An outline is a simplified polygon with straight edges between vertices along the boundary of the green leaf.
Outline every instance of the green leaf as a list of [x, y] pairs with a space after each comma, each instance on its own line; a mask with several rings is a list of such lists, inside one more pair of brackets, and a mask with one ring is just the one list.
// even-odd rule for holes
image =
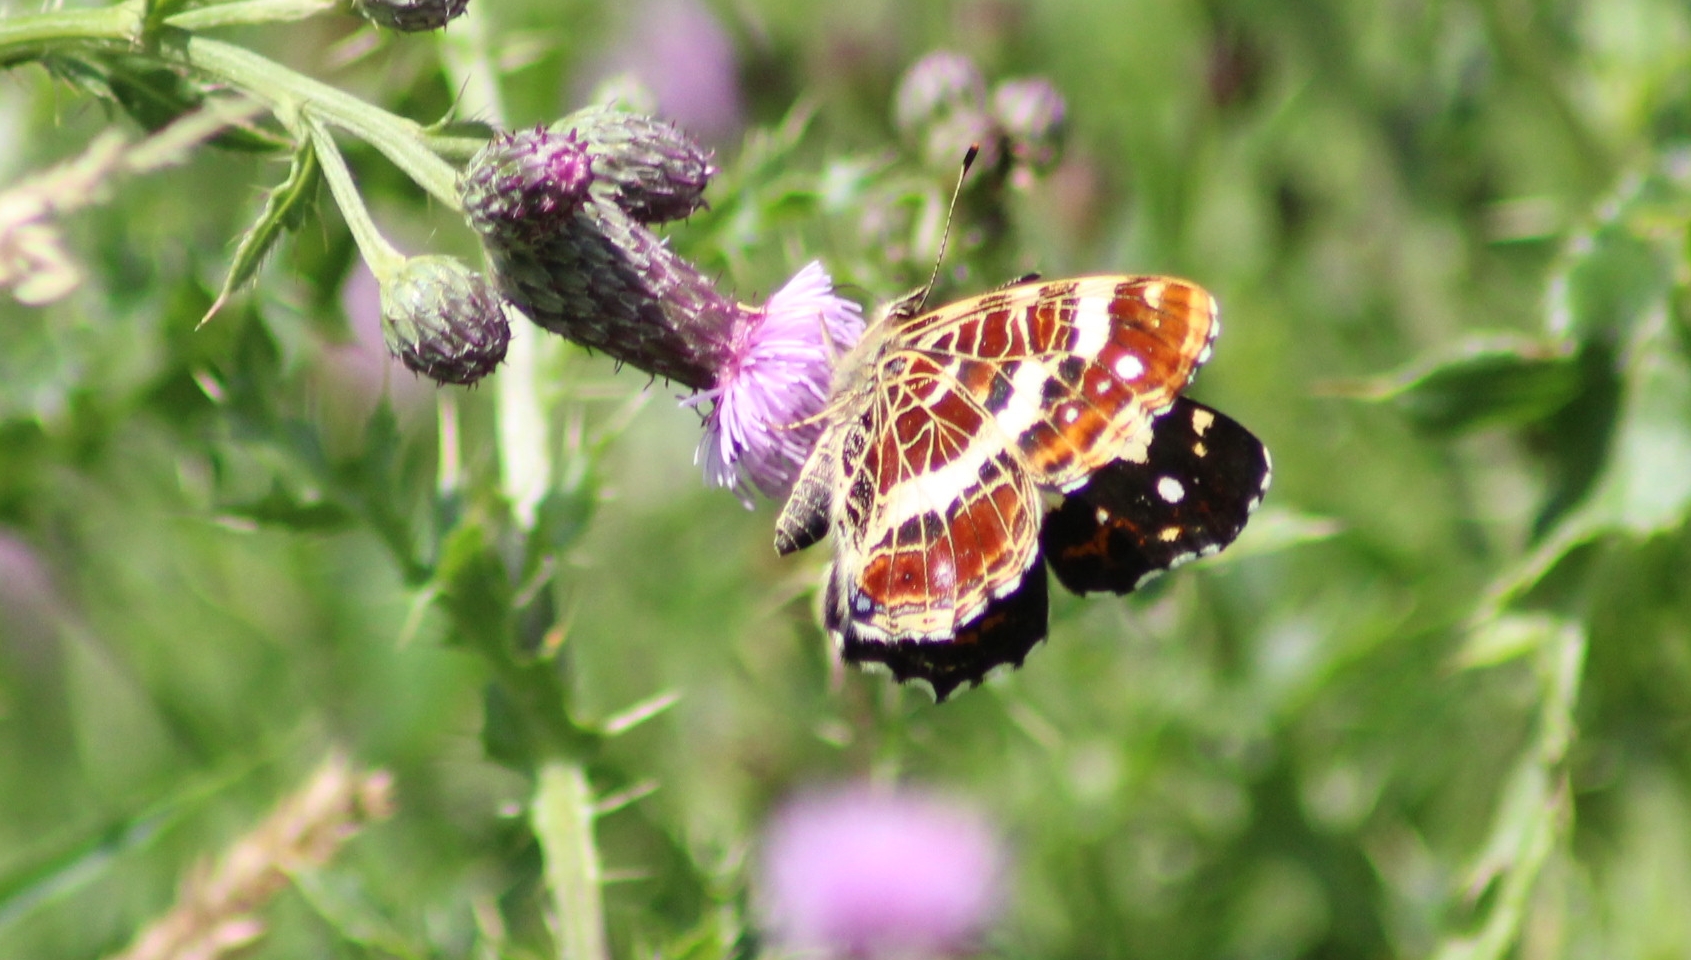
[[1691, 498], [1691, 363], [1677, 350], [1664, 325], [1658, 322], [1651, 334], [1636, 340], [1624, 375], [1625, 389], [1614, 447], [1592, 499], [1590, 511], [1580, 522], [1592, 528], [1612, 528], [1644, 536], [1682, 524]]
[[1470, 338], [1446, 357], [1430, 363], [1419, 363], [1404, 372], [1345, 391], [1374, 401], [1388, 403], [1420, 427], [1440, 433], [1456, 433], [1493, 426], [1514, 426], [1535, 423], [1555, 414], [1580, 395], [1582, 385], [1581, 368], [1574, 354], [1563, 346], [1508, 337], [1484, 336]]
[[537, 509], [533, 529], [528, 538], [524, 569], [525, 577], [534, 576], [545, 558], [564, 552], [585, 532], [598, 504], [598, 484], [585, 482], [554, 488], [542, 499]]
[[1536, 732], [1521, 752], [1503, 788], [1485, 846], [1469, 870], [1465, 889], [1466, 899], [1482, 905], [1475, 932], [1447, 937], [1434, 955], [1437, 960], [1501, 960], [1521, 936], [1533, 892], [1544, 867], [1566, 829], [1570, 796], [1564, 764], [1571, 737], [1587, 643], [1584, 627], [1572, 621], [1541, 617], [1500, 626], [1503, 633], [1512, 635], [1511, 643], [1533, 651], [1541, 685]]
[[1577, 259], [1567, 272], [1565, 279], [1566, 332], [1582, 340], [1598, 339], [1608, 341], [1624, 339], [1647, 310], [1665, 292], [1671, 273], [1657, 246], [1633, 234], [1624, 223], [1609, 223], [1591, 238], [1589, 251]]
[[1677, 340], [1660, 311], [1635, 340], [1617, 381], [1613, 434], [1582, 461], [1588, 492], [1542, 531], [1542, 541], [1534, 551], [1499, 578], [1488, 594], [1487, 607], [1498, 610], [1531, 590], [1577, 548], [1608, 533], [1644, 537], [1681, 526], [1691, 508], [1691, 359], [1677, 349]]
[[1577, 356], [1583, 387], [1578, 397], [1528, 433], [1529, 442], [1545, 463], [1547, 475], [1547, 496], [1533, 523], [1534, 537], [1543, 537], [1589, 495], [1603, 470], [1617, 426], [1624, 384], [1614, 350], [1606, 344], [1590, 343]]
[[344, 942], [364, 946], [374, 955], [421, 959], [433, 955], [425, 945], [416, 942], [373, 902], [368, 886], [362, 878], [337, 869], [318, 869], [293, 872], [290, 879], [309, 908]]
[[241, 238], [221, 290], [202, 320], [202, 325], [216, 314], [233, 294], [253, 279], [266, 256], [284, 231], [295, 232], [313, 208], [321, 179], [321, 173], [314, 147], [309, 140], [304, 140], [295, 149], [287, 178], [268, 193], [258, 218]]
[[[197, 83], [169, 68], [160, 65], [155, 58], [137, 55], [116, 54], [106, 57], [107, 83], [111, 96], [148, 133], [159, 131], [184, 115], [201, 108], [207, 98], [204, 89]], [[285, 138], [251, 128], [234, 128], [219, 134], [208, 142], [216, 146], [236, 151], [265, 153], [292, 146]]]
[[436, 573], [438, 603], [447, 612], [455, 639], [499, 659], [508, 658], [513, 630], [512, 609], [515, 598], [514, 586], [487, 530], [477, 520], [467, 519], [451, 532], [444, 543]]
[[297, 530], [328, 531], [344, 529], [353, 521], [354, 515], [339, 503], [327, 500], [303, 497], [294, 489], [278, 480], [266, 496], [260, 499], [223, 505], [224, 513], [260, 523], [279, 526]]

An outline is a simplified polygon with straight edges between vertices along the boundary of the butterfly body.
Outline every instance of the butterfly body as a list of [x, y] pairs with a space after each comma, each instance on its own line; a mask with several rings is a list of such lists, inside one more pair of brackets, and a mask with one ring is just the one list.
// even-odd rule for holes
[[[892, 305], [839, 364], [824, 427], [777, 525], [776, 549], [787, 554], [833, 533], [837, 549], [824, 596], [824, 622], [849, 661], [886, 664], [901, 679], [924, 679], [941, 699], [961, 682], [977, 682], [993, 666], [1018, 663], [1045, 632], [1046, 607], [1043, 497], [1083, 495], [1100, 469], [1125, 464], [1089, 523], [1072, 518], [1063, 527], [1073, 538], [1092, 538], [1091, 554], [1065, 541], [1059, 563], [1092, 563], [1135, 534], [1103, 517], [1114, 505], [1138, 512], [1146, 469], [1152, 470], [1153, 428], [1207, 356], [1219, 327], [1214, 299], [1193, 283], [1156, 276], [1100, 276], [1016, 285], [921, 313], [916, 294]], [[1087, 583], [1105, 582], [1125, 568], [1106, 565], [1109, 572], [1081, 577]], [[1239, 483], [1210, 484], [1230, 495]]]

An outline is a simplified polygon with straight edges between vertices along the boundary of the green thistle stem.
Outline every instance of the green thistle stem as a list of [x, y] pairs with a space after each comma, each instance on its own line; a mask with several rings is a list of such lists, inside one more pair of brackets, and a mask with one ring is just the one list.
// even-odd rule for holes
[[270, 107], [286, 125], [289, 114], [302, 109], [369, 142], [410, 176], [416, 183], [451, 210], [460, 209], [455, 187], [457, 171], [424, 145], [424, 128], [415, 122], [380, 109], [363, 100], [298, 73], [240, 47], [201, 37], [190, 37], [184, 47], [183, 61], [189, 66], [242, 89]]
[[18, 15], [0, 18], [0, 67], [30, 60], [75, 41], [116, 41], [126, 47], [132, 45], [141, 34], [144, 8], [138, 0], [99, 9]]
[[236, 0], [197, 8], [170, 15], [164, 22], [172, 27], [192, 31], [240, 25], [251, 25], [298, 21], [340, 8], [342, 4], [333, 0]]
[[607, 960], [609, 955], [604, 924], [601, 889], [602, 871], [593, 837], [594, 806], [590, 786], [579, 763], [549, 762], [540, 767], [531, 813], [533, 828], [544, 853], [546, 879], [553, 896], [559, 960]]
[[[455, 168], [430, 148], [435, 140], [457, 152], [463, 149], [457, 138], [431, 137], [423, 126], [283, 66], [263, 56], [231, 44], [187, 33], [182, 27], [297, 19], [314, 8], [315, 0], [247, 0], [241, 3], [184, 12], [171, 19], [171, 28], [182, 32], [181, 43], [159, 43], [150, 49], [162, 62], [184, 65], [217, 82], [234, 87], [264, 104], [289, 128], [298, 126], [294, 118], [303, 110], [372, 144], [447, 209], [459, 211]], [[82, 42], [136, 49], [143, 39], [143, 5], [137, 0], [94, 10], [16, 16], [0, 19], [0, 67], [26, 61]]]
[[315, 117], [306, 116], [303, 123], [311, 139], [323, 174], [364, 259], [379, 283], [386, 284], [404, 265], [405, 257], [383, 236], [375, 225], [340, 151], [331, 134]]

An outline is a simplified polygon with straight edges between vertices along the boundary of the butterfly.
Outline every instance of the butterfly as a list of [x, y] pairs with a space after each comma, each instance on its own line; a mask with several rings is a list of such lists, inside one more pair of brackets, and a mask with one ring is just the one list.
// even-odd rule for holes
[[1030, 280], [924, 312], [926, 287], [890, 305], [838, 364], [822, 430], [777, 521], [775, 547], [784, 556], [834, 535], [835, 555], [824, 582], [823, 622], [847, 662], [888, 667], [898, 680], [926, 683], [939, 701], [1002, 665], [1017, 666], [1048, 631], [1047, 567], [1071, 591], [1128, 593], [1150, 576], [1233, 542], [1264, 495], [1271, 473], [1268, 451], [1247, 429], [1217, 411], [1179, 396], [1211, 351], [1219, 326], [1216, 301], [1195, 283], [1164, 276], [1095, 276], [1055, 281]]

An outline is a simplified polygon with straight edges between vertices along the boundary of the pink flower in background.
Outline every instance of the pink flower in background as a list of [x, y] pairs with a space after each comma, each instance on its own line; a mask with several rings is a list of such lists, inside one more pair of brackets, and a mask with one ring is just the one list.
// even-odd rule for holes
[[955, 955], [974, 949], [1000, 909], [1006, 857], [996, 833], [979, 810], [963, 802], [913, 790], [879, 790], [859, 785], [799, 796], [776, 814], [764, 836], [758, 891], [770, 937], [782, 947], [832, 957], [872, 958]]
[[588, 70], [585, 87], [622, 73], [637, 77], [655, 96], [657, 112], [703, 140], [721, 144], [738, 134], [744, 122], [736, 56], [731, 39], [709, 8], [696, 0], [638, 0], [628, 5], [619, 38], [613, 41], [611, 49]]
[[429, 382], [416, 376], [388, 353], [382, 334], [379, 283], [361, 259], [342, 284], [340, 300], [354, 338], [351, 342], [336, 345], [325, 352], [325, 363], [329, 390], [342, 396], [361, 417], [385, 394], [397, 409], [425, 409], [431, 403], [434, 388]]

